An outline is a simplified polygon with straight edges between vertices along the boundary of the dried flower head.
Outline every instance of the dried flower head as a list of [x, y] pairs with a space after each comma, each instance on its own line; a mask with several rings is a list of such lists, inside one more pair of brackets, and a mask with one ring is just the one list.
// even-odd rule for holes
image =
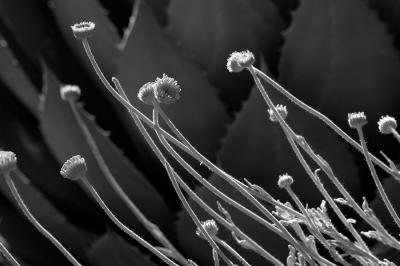
[[[279, 104], [276, 107], [276, 109], [280, 115], [285, 121], [286, 118], [288, 113], [287, 110], [286, 106]], [[278, 120], [274, 113], [272, 109], [268, 109], [269, 117], [270, 121], [274, 122], [278, 121]]]
[[354, 113], [349, 113], [348, 116], [348, 122], [350, 127], [356, 129], [356, 128], [360, 128], [366, 124], [367, 124], [367, 119], [364, 113], [365, 112], [356, 112]]
[[175, 102], [180, 99], [181, 89], [179, 85], [176, 80], [170, 77], [165, 74], [163, 74], [162, 78], [157, 78], [155, 82], [154, 83], [154, 95], [156, 99], [159, 103], [170, 104]]
[[60, 174], [65, 178], [75, 181], [81, 178], [86, 174], [87, 168], [86, 163], [84, 158], [79, 155], [76, 155], [67, 160], [63, 165], [60, 171]]
[[390, 116], [386, 115], [387, 116], [382, 116], [378, 122], [378, 126], [379, 130], [382, 134], [391, 134], [392, 130], [393, 130], [397, 128], [397, 123], [396, 119]]
[[281, 188], [287, 188], [291, 185], [292, 185], [294, 181], [292, 177], [286, 173], [287, 174], [284, 174], [279, 176], [278, 185]]
[[139, 100], [148, 105], [153, 105], [153, 101], [155, 100], [154, 90], [155, 86], [155, 83], [153, 82], [148, 82], [145, 84], [140, 88], [138, 93], [137, 96], [139, 99]]
[[74, 101], [78, 100], [81, 94], [81, 91], [79, 87], [75, 85], [65, 85], [60, 88], [60, 95], [63, 101]]
[[75, 38], [80, 40], [85, 39], [91, 36], [91, 35], [94, 31], [95, 27], [95, 23], [88, 21], [82, 21], [84, 22], [77, 23], [71, 26], [72, 31]]
[[0, 151], [0, 174], [8, 173], [9, 172], [16, 169], [17, 159], [16, 154], [10, 151]]
[[255, 62], [255, 58], [253, 53], [248, 50], [245, 51], [238, 52], [236, 51], [232, 53], [231, 53], [227, 61], [227, 65], [226, 65], [229, 72], [240, 72], [245, 68], [249, 67]]
[[[202, 226], [207, 233], [212, 237], [216, 236], [218, 232], [218, 227], [216, 223], [213, 219], [209, 219], [211, 220], [207, 220], [202, 223]], [[205, 237], [199, 228], [198, 228], [196, 232], [196, 234], [200, 237], [205, 239]]]

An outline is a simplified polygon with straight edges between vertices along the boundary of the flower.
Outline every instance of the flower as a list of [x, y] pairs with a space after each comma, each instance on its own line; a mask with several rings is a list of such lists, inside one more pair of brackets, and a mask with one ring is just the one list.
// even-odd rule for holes
[[[218, 232], [218, 227], [216, 223], [213, 219], [209, 219], [211, 220], [207, 220], [202, 223], [202, 226], [208, 234], [212, 237], [216, 236]], [[203, 235], [203, 234], [199, 228], [198, 228], [196, 232], [197, 235], [202, 238], [206, 238]]]
[[355, 112], [353, 113], [349, 113], [348, 116], [348, 122], [350, 127], [355, 129], [364, 126], [366, 123], [367, 125], [367, 119], [364, 113], [365, 112]]
[[[275, 107], [282, 118], [284, 121], [288, 114], [286, 106], [279, 104]], [[272, 109], [268, 109], [269, 117], [270, 121], [274, 122], [278, 121]]]
[[287, 188], [292, 184], [293, 184], [294, 181], [292, 177], [286, 173], [287, 174], [284, 174], [279, 176], [278, 185], [281, 188]]
[[0, 151], [0, 174], [8, 173], [9, 172], [16, 169], [17, 159], [16, 154], [10, 151]]
[[170, 104], [180, 99], [180, 97], [181, 89], [176, 80], [170, 77], [165, 74], [164, 73], [162, 78], [157, 78], [155, 82], [154, 83], [154, 95], [156, 99], [159, 103]]
[[393, 117], [386, 115], [387, 116], [382, 116], [378, 122], [378, 126], [379, 130], [382, 134], [391, 134], [392, 130], [393, 130], [397, 128], [397, 121]]
[[154, 93], [155, 83], [153, 82], [148, 82], [145, 84], [140, 88], [138, 93], [137, 96], [139, 99], [139, 100], [148, 105], [153, 105], [153, 102], [155, 98]]
[[63, 165], [60, 171], [60, 174], [65, 178], [75, 181], [81, 178], [86, 174], [87, 168], [86, 163], [84, 158], [79, 155], [76, 155], [67, 160]]
[[72, 31], [75, 38], [80, 40], [85, 39], [91, 36], [95, 29], [95, 23], [88, 21], [82, 21], [84, 22], [77, 23], [71, 26]]
[[65, 85], [60, 88], [60, 95], [63, 101], [75, 101], [80, 98], [81, 92], [81, 91], [79, 87], [75, 85]]
[[238, 52], [236, 51], [232, 53], [231, 53], [227, 61], [227, 65], [226, 65], [229, 72], [240, 72], [245, 68], [249, 67], [255, 62], [255, 58], [253, 53], [248, 50], [245, 51]]

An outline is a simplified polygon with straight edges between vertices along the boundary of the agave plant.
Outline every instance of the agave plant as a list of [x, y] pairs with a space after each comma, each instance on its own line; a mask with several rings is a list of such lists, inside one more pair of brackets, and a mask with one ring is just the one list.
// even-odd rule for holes
[[[268, 122], [268, 107], [258, 92], [259, 86], [265, 85], [273, 102], [283, 106], [270, 109], [272, 120], [275, 111], [288, 112], [286, 121], [334, 170], [343, 185], [360, 205], [365, 195], [364, 210], [370, 210], [367, 201], [389, 233], [398, 236], [398, 229], [380, 196], [375, 197], [375, 186], [363, 157], [327, 126], [271, 87], [272, 82], [260, 72], [252, 73], [265, 80], [260, 84], [247, 73], [233, 74], [226, 70], [226, 60], [232, 52], [249, 49], [255, 53], [257, 66], [306, 103], [323, 113], [343, 129], [347, 127], [347, 114], [356, 111], [366, 112], [369, 121], [378, 121], [381, 115], [389, 114], [399, 117], [395, 94], [400, 77], [398, 38], [400, 34], [399, 9], [396, 0], [375, 1], [349, 0], [248, 0], [195, 1], [191, 0], [129, 1], [72, 0], [26, 1], [0, 1], [1, 65], [1, 119], [3, 126], [0, 135], [1, 149], [14, 151], [18, 158], [18, 168], [0, 182], [1, 197], [0, 248], [8, 259], [13, 255], [21, 265], [70, 265], [71, 257], [65, 256], [29, 223], [10, 190], [10, 179], [33, 217], [82, 265], [159, 265], [163, 256], [183, 265], [211, 265], [225, 254], [205, 241], [217, 226], [193, 198], [183, 207], [167, 175], [179, 175], [200, 199], [216, 210], [218, 198], [196, 180], [168, 155], [165, 159], [172, 162], [167, 171], [132, 119], [133, 115], [125, 110], [104, 87], [80, 42], [73, 37], [70, 26], [79, 21], [93, 21], [97, 28], [90, 38], [91, 50], [106, 79], [115, 81], [115, 88], [124, 87], [125, 99], [150, 118], [153, 107], [142, 103], [137, 95], [142, 85], [153, 80], [174, 77], [182, 89], [182, 97], [177, 103], [163, 107], [163, 111], [190, 143], [208, 160], [241, 181], [245, 179], [281, 202], [292, 201], [293, 197], [286, 188], [291, 187], [303, 203], [318, 212], [323, 197], [298, 161], [278, 123]], [[295, 247], [288, 248], [288, 242], [231, 206], [223, 203], [218, 208], [227, 219], [275, 258], [290, 265], [290, 259], [297, 258]], [[181, 156], [215, 187], [252, 212], [259, 213], [237, 190], [183, 151]], [[369, 125], [363, 127], [372, 155], [382, 150], [393, 170], [399, 155], [396, 140], [379, 134], [377, 128]], [[219, 226], [217, 244], [228, 251], [240, 250], [241, 258], [252, 265], [264, 265], [269, 262], [249, 249], [231, 231]], [[59, 177], [61, 165], [77, 153], [83, 157], [87, 166], [84, 182], [74, 183]], [[400, 263], [398, 251], [370, 234], [369, 246], [377, 259]], [[383, 181], [395, 212], [399, 213], [398, 181], [391, 177]], [[66, 84], [77, 84], [82, 90], [80, 99], [61, 99], [60, 90]], [[96, 202], [95, 192], [127, 231], [110, 221]], [[334, 185], [326, 181], [325, 189], [339, 202], [348, 205]], [[353, 237], [329, 209], [335, 226], [347, 237]], [[160, 148], [163, 143], [159, 130], [150, 131], [150, 136]], [[200, 221], [208, 221], [199, 226], [193, 222], [188, 208], [193, 210]], [[369, 230], [366, 222], [357, 219], [356, 230]], [[117, 189], [122, 190], [135, 206], [127, 204]], [[346, 218], [358, 215], [343, 208]], [[357, 112], [351, 116], [353, 122], [363, 116]], [[386, 177], [386, 172], [378, 170], [375, 176]], [[282, 204], [277, 217], [288, 207]], [[346, 257], [347, 264], [360, 262]], [[83, 163], [80, 157], [73, 157], [73, 162]], [[163, 128], [168, 128], [168, 123], [160, 121]], [[307, 160], [314, 169], [317, 163]], [[320, 256], [331, 258], [327, 251]], [[275, 185], [280, 174], [280, 185]]]

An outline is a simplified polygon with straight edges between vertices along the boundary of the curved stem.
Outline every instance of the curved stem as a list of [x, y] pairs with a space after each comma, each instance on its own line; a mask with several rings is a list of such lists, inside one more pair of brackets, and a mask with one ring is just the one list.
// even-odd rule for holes
[[178, 266], [177, 264], [172, 261], [161, 252], [153, 246], [131, 230], [121, 222], [120, 221], [109, 209], [103, 201], [97, 192], [87, 179], [86, 177], [82, 177], [81, 181], [89, 191], [93, 197], [107, 215], [113, 223], [132, 238], [138, 242], [163, 261], [167, 264], [171, 266]]
[[222, 246], [227, 250], [239, 261], [244, 265], [242, 266], [251, 266], [241, 255], [228, 244], [224, 241], [217, 237], [213, 237], [213, 238], [216, 242]]
[[37, 230], [45, 236], [53, 245], [57, 247], [68, 260], [75, 266], [82, 266], [66, 248], [48, 231], [40, 224], [29, 210], [27, 206], [24, 202], [19, 193], [8, 171], [4, 175], [8, 186], [12, 194], [18, 205], [22, 210], [24, 214]]

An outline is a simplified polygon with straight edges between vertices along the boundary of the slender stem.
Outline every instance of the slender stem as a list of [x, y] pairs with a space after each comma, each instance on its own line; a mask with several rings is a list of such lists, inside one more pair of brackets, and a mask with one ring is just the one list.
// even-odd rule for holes
[[377, 188], [380, 195], [390, 214], [398, 227], [400, 228], [400, 219], [396, 212], [387, 195], [384, 189], [382, 184], [379, 179], [374, 166], [373, 165], [368, 150], [363, 132], [363, 131], [360, 127], [356, 127], [359, 136], [365, 158], [370, 171]]
[[113, 223], [132, 238], [138, 242], [159, 258], [167, 264], [171, 266], [179, 266], [167, 257], [161, 252], [153, 246], [131, 230], [120, 221], [112, 212], [106, 205], [99, 195], [95, 189], [90, 183], [86, 177], [83, 177], [81, 180], [82, 182], [89, 191], [93, 197], [107, 215]]
[[356, 240], [360, 243], [365, 251], [370, 254], [371, 253], [368, 247], [363, 240], [359, 234], [354, 228], [351, 223], [348, 223], [346, 218], [332, 198], [323, 186], [321, 182], [317, 180], [312, 171], [310, 167], [299, 150], [294, 141], [293, 138], [294, 133], [289, 126], [280, 115], [272, 101], [263, 87], [260, 81], [256, 75], [253, 66], [248, 69], [251, 74], [262, 96], [270, 109], [273, 110], [274, 114], [277, 118], [292, 148], [303, 167], [311, 179], [332, 208], [341, 221], [351, 233]]
[[0, 251], [3, 256], [14, 266], [22, 266], [19, 263], [9, 251], [1, 241], [0, 242]]
[[216, 242], [222, 246], [227, 250], [239, 261], [245, 266], [251, 266], [241, 255], [228, 244], [226, 242], [215, 236], [213, 238]]
[[[254, 205], [267, 217], [274, 222], [275, 226], [271, 225], [263, 219], [260, 222], [265, 226], [285, 239], [292, 244], [297, 248], [305, 253], [305, 256], [308, 256], [304, 250], [301, 246], [295, 239], [280, 222], [275, 216], [274, 216], [259, 202], [248, 192], [244, 189], [233, 179], [224, 179], [236, 189]], [[169, 144], [160, 134], [159, 137], [160, 140], [164, 146], [173, 157], [192, 175], [200, 182], [213, 192], [217, 190], [214, 187], [210, 186], [208, 182], [183, 159]], [[160, 107], [157, 103], [154, 106], [153, 112], [157, 112], [157, 114]], [[245, 214], [250, 214], [249, 216], [253, 218], [254, 217], [248, 209], [244, 207]], [[308, 258], [310, 262], [313, 259]]]
[[22, 210], [24, 214], [37, 230], [45, 236], [52, 244], [56, 246], [67, 259], [75, 266], [82, 266], [67, 249], [48, 231], [42, 226], [29, 210], [29, 209], [21, 197], [8, 171], [4, 175], [8, 186], [12, 194], [18, 205]]
[[124, 31], [122, 39], [118, 45], [118, 49], [122, 51], [123, 50], [124, 50], [128, 42], [128, 40], [130, 36], [131, 35], [138, 16], [139, 11], [141, 3], [141, 0], [137, 0], [134, 4], [132, 13], [129, 19], [129, 23], [127, 28]]
[[121, 199], [129, 209], [133, 213], [146, 229], [150, 232], [152, 236], [156, 239], [166, 248], [171, 250], [175, 256], [178, 261], [180, 261], [184, 265], [190, 266], [188, 262], [179, 252], [172, 244], [163, 233], [158, 226], [147, 219], [147, 218], [128, 196], [115, 179], [103, 157], [87, 126], [83, 121], [76, 107], [75, 102], [69, 100], [70, 107], [74, 115], [77, 122], [81, 129], [93, 155], [96, 159], [97, 163], [105, 177], [108, 182], [115, 192]]
[[[269, 83], [272, 87], [276, 89], [294, 103], [303, 109], [321, 120], [355, 148], [362, 153], [362, 148], [360, 144], [354, 140], [335, 124], [331, 120], [321, 113], [306, 104], [297, 98], [289, 92], [267, 75], [260, 70], [254, 67], [251, 67], [257, 75], [258, 75], [264, 80]], [[371, 160], [389, 174], [399, 177], [399, 174], [391, 169], [380, 160], [372, 154], [370, 154]]]
[[214, 266], [220, 266], [219, 257], [217, 251], [214, 249], [212, 249], [212, 255], [214, 263]]
[[391, 132], [394, 137], [396, 138], [399, 143], [400, 143], [400, 135], [397, 131], [396, 129], [392, 128], [391, 127]]

